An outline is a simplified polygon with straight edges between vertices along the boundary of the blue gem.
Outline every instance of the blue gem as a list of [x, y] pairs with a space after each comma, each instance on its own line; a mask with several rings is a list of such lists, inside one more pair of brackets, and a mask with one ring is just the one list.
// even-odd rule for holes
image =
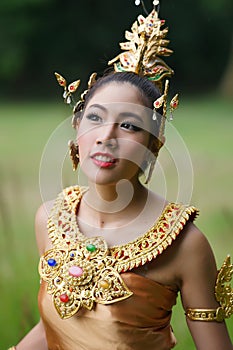
[[47, 261], [49, 266], [53, 267], [57, 265], [57, 263], [55, 259], [50, 259]]
[[71, 252], [70, 257], [74, 257], [75, 255], [76, 254], [72, 253]]

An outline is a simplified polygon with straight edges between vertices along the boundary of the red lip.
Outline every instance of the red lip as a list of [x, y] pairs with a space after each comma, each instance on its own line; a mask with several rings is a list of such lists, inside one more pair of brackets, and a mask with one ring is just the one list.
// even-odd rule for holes
[[[115, 166], [117, 159], [112, 155], [108, 153], [97, 152], [91, 155], [91, 159], [93, 160], [94, 164], [95, 164], [99, 167], [103, 168], [107, 168]], [[108, 159], [103, 159], [106, 158]], [[99, 160], [98, 158], [99, 156]]]

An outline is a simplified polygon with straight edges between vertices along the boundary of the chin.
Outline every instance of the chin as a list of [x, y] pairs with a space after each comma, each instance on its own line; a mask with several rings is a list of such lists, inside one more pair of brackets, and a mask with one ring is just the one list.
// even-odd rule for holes
[[97, 185], [115, 185], [121, 181], [125, 181], [124, 180], [133, 182], [136, 177], [138, 178], [138, 174], [139, 170], [138, 167], [131, 167], [131, 169], [124, 169], [119, 169], [121, 168], [115, 169], [104, 169], [100, 168], [98, 169], [94, 168], [90, 165], [88, 167], [86, 163], [84, 167], [83, 165], [81, 168], [86, 177], [88, 181]]
[[117, 185], [118, 182], [124, 179], [121, 178], [117, 179], [114, 177], [115, 178], [109, 177], [98, 176], [94, 178], [92, 177], [87, 177], [88, 181], [89, 182], [90, 182], [97, 185], [104, 186]]

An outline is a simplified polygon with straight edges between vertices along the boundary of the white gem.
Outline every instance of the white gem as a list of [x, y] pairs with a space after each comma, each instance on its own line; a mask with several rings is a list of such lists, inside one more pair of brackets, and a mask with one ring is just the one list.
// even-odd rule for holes
[[71, 103], [71, 97], [69, 95], [66, 100], [66, 103], [69, 104]]
[[159, 5], [159, 0], [154, 0], [153, 3], [154, 6]]
[[152, 120], [157, 120], [156, 112], [154, 112], [152, 118]]
[[140, 5], [140, 0], [135, 0], [135, 4], [136, 6]]

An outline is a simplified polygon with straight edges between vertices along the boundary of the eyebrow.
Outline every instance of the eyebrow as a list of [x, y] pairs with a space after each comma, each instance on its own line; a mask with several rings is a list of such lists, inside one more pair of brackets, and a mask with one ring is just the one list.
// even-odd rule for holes
[[97, 104], [93, 104], [88, 107], [90, 108], [98, 108], [104, 111], [108, 111], [107, 110], [103, 105]]
[[123, 112], [119, 114], [123, 117], [130, 117], [134, 118], [143, 123], [143, 119], [137, 114], [132, 112]]
[[[134, 118], [143, 123], [143, 119], [137, 114], [132, 112], [124, 112], [120, 113], [120, 116], [125, 117], [130, 117]], [[88, 107], [90, 108], [98, 108], [106, 112], [107, 111], [107, 107], [106, 109], [103, 105], [97, 104], [93, 104]]]

